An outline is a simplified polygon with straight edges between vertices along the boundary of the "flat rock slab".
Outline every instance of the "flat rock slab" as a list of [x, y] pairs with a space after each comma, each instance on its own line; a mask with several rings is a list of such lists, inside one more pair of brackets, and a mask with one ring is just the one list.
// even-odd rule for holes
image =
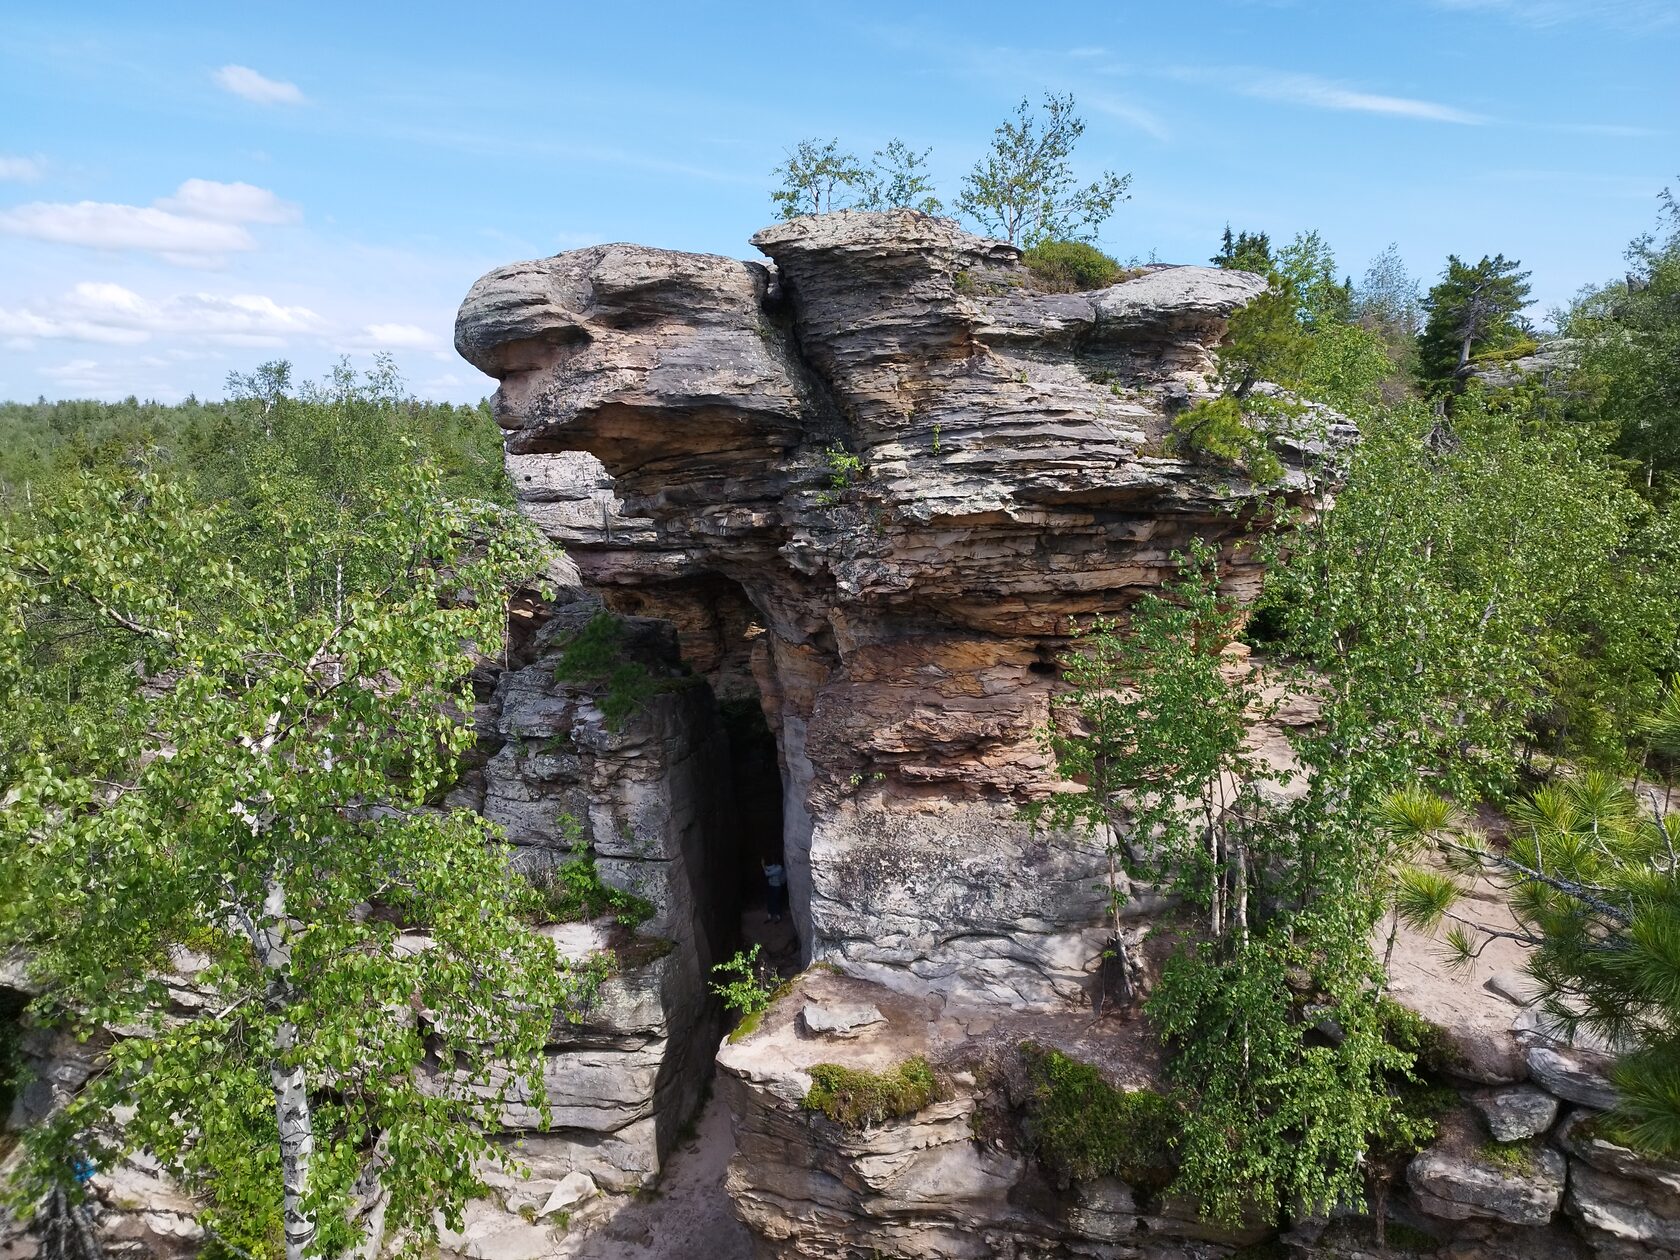
[[1557, 1118], [1560, 1107], [1558, 1098], [1529, 1084], [1512, 1088], [1478, 1091], [1468, 1096], [1469, 1100], [1481, 1115], [1495, 1140], [1505, 1142], [1529, 1139], [1545, 1133]]
[[867, 1027], [885, 1022], [885, 1017], [876, 1005], [863, 1003], [836, 1003], [822, 1004], [807, 1002], [800, 1012], [801, 1023], [805, 1032], [811, 1035], [849, 1038], [857, 1037]]
[[574, 1170], [562, 1178], [551, 1193], [537, 1215], [544, 1216], [559, 1212], [568, 1212], [597, 1193], [597, 1188], [592, 1178], [586, 1173]]
[[1481, 1159], [1474, 1152], [1454, 1153], [1438, 1147], [1427, 1150], [1411, 1161], [1406, 1174], [1419, 1210], [1445, 1220], [1490, 1219], [1514, 1225], [1535, 1226], [1548, 1224], [1560, 1204], [1565, 1186], [1566, 1164], [1562, 1155], [1546, 1146], [1532, 1150], [1527, 1168], [1510, 1168]]
[[1527, 1048], [1526, 1059], [1529, 1074], [1535, 1082], [1549, 1092], [1563, 1099], [1600, 1110], [1609, 1110], [1617, 1104], [1618, 1095], [1608, 1078], [1609, 1058], [1592, 1052], [1545, 1044], [1536, 1044]]

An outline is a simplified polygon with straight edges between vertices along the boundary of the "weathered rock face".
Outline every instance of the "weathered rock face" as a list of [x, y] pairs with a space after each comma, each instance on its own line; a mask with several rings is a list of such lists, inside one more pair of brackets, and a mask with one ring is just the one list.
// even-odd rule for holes
[[[1069, 632], [1094, 615], [1118, 615], [1173, 571], [1173, 556], [1198, 538], [1218, 547], [1229, 588], [1243, 596], [1260, 575], [1238, 543], [1259, 491], [1233, 471], [1163, 455], [1173, 412], [1206, 395], [1214, 348], [1231, 314], [1262, 290], [1259, 277], [1200, 268], [1157, 268], [1099, 293], [1034, 293], [1013, 249], [911, 211], [796, 219], [753, 238], [773, 266], [613, 244], [496, 270], [473, 286], [456, 326], [461, 353], [502, 381], [496, 403], [522, 505], [612, 609], [669, 624], [685, 663], [724, 701], [759, 703], [777, 740], [783, 850], [807, 959], [835, 964], [807, 971], [752, 1035], [719, 1052], [720, 1086], [737, 1121], [729, 1190], [766, 1257], [1115, 1257], [1224, 1255], [1267, 1236], [1273, 1222], [1222, 1232], [1152, 1190], [1111, 1180], [1060, 1187], [993, 1120], [1018, 1105], [996, 1071], [1028, 1037], [1094, 1063], [1120, 1088], [1159, 1083], [1153, 1037], [1085, 1013], [1103, 939], [1103, 842], [1031, 833], [1020, 808], [1055, 788], [1054, 769], [1038, 741]], [[1442, 1027], [1470, 1102], [1392, 1191], [1389, 1212], [1462, 1260], [1670, 1254], [1673, 1188], [1629, 1153], [1556, 1124], [1561, 1099], [1601, 1107], [1610, 1101], [1598, 1057], [1547, 1041], [1520, 983], [1521, 958], [1491, 953], [1462, 985], [1442, 984], [1432, 943], [1401, 933], [1392, 994]], [[935, 1064], [945, 1097], [914, 1114], [856, 1131], [803, 1106], [817, 1062], [878, 1071], [916, 1055]], [[631, 759], [590, 781], [529, 764], [509, 779], [500, 751], [485, 769], [484, 808], [512, 829], [572, 789], [612, 797]], [[1328, 1257], [1372, 1255], [1368, 1221], [1297, 1222], [1290, 1244]], [[1309, 440], [1279, 434], [1288, 497], [1310, 507]], [[644, 1061], [622, 1058], [621, 1093], [587, 1104], [625, 1118], [648, 1093]], [[608, 1060], [557, 1063], [556, 1084], [575, 1094]], [[1127, 902], [1141, 930], [1160, 903], [1141, 888]], [[1260, 730], [1256, 747], [1285, 756], [1281, 735]]]
[[[753, 238], [775, 266], [611, 244], [499, 269], [476, 283], [459, 312], [457, 348], [502, 383], [495, 404], [526, 511], [570, 550], [585, 578], [616, 606], [671, 620], [708, 678], [753, 679], [779, 746], [789, 890], [807, 953], [901, 989], [1025, 1007], [1081, 1002], [1099, 947], [1101, 844], [1047, 843], [1021, 821], [1020, 805], [1048, 791], [1054, 775], [1034, 735], [1046, 718], [1055, 655], [1078, 620], [1123, 611], [1171, 570], [1173, 554], [1198, 537], [1225, 548], [1226, 574], [1239, 593], [1258, 579], [1252, 559], [1231, 549], [1258, 491], [1237, 474], [1160, 455], [1171, 412], [1202, 392], [1226, 318], [1263, 288], [1258, 276], [1198, 268], [1162, 268], [1095, 294], [1030, 293], [1012, 247], [968, 235], [949, 222], [907, 212], [836, 214], [782, 224]], [[1300, 500], [1309, 490], [1297, 464], [1289, 489]]]
[[618, 726], [602, 715], [600, 688], [555, 679], [561, 645], [601, 611], [599, 603], [570, 591], [571, 604], [527, 610], [542, 622], [506, 667], [485, 670], [486, 701], [478, 714], [481, 763], [454, 793], [449, 804], [475, 809], [502, 826], [514, 846], [516, 865], [535, 875], [570, 858], [574, 846], [588, 846], [602, 879], [649, 902], [654, 914], [632, 930], [609, 919], [549, 927], [562, 954], [580, 961], [593, 955], [611, 958], [612, 972], [581, 1023], [557, 1022], [547, 1052], [549, 1120], [545, 1126], [536, 1106], [513, 1102], [499, 1118], [510, 1142], [537, 1172], [529, 1183], [496, 1187], [515, 1207], [550, 1196], [569, 1173], [583, 1173], [606, 1190], [631, 1191], [655, 1178], [677, 1132], [699, 1105], [722, 1015], [705, 987], [710, 968], [732, 945], [739, 896], [729, 882], [735, 845], [726, 742], [709, 689], [687, 684], [677, 672], [676, 635], [663, 622], [621, 620], [619, 634], [625, 656], [668, 684]]
[[[1232, 1244], [1255, 1241], [1266, 1231], [1226, 1231], [1191, 1218], [1111, 1177], [1057, 1191], [1032, 1162], [1005, 1142], [979, 1136], [987, 1090], [978, 1080], [989, 1060], [1009, 1056], [1026, 1033], [1091, 1055], [1089, 1018], [1003, 1011], [992, 1017], [938, 1014], [939, 1000], [892, 993], [847, 977], [812, 970], [750, 1036], [719, 1051], [720, 1084], [735, 1116], [737, 1151], [727, 1183], [740, 1216], [754, 1231], [766, 1259], [888, 1256], [952, 1260], [1119, 1257], [1172, 1259], [1228, 1254]], [[855, 1131], [803, 1106], [813, 1065], [830, 1061], [873, 1072], [891, 1068], [914, 1055], [940, 1065], [951, 1096], [902, 1119]], [[810, 1015], [872, 1009], [877, 1017], [841, 1031]], [[1141, 1074], [1147, 1065], [1134, 1060], [1128, 1068]]]

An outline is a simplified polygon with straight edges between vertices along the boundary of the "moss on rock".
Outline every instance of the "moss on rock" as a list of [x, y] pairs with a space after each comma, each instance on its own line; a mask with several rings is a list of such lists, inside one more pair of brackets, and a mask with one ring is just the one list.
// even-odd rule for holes
[[808, 1070], [813, 1082], [803, 1101], [804, 1108], [820, 1112], [846, 1129], [860, 1129], [911, 1115], [950, 1096], [926, 1060], [918, 1056], [878, 1073], [830, 1063], [816, 1064]]
[[1125, 1091], [1108, 1083], [1096, 1068], [1057, 1051], [1026, 1042], [1021, 1048], [1030, 1088], [1025, 1107], [1024, 1136], [1029, 1150], [1052, 1177], [1063, 1183], [1114, 1176], [1141, 1190], [1160, 1190], [1172, 1179], [1171, 1153], [1180, 1125], [1175, 1105], [1165, 1096], [1150, 1090]]

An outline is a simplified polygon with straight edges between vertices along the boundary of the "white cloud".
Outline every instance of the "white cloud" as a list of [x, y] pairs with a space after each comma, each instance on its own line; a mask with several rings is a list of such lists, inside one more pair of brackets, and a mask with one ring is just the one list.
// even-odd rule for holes
[[52, 304], [48, 311], [0, 308], [0, 335], [26, 339], [60, 339], [124, 345], [140, 344], [158, 336], [172, 336], [230, 345], [280, 345], [289, 337], [324, 332], [326, 322], [308, 307], [284, 305], [263, 294], [218, 295], [202, 292], [178, 294], [156, 302], [115, 283], [83, 282]]
[[1153, 112], [1124, 100], [1102, 93], [1086, 92], [1081, 94], [1080, 100], [1096, 112], [1110, 116], [1139, 130], [1159, 141], [1166, 141], [1171, 137], [1166, 124]]
[[187, 217], [151, 207], [84, 201], [76, 203], [29, 203], [0, 213], [0, 232], [51, 242], [107, 250], [139, 250], [158, 254], [174, 261], [217, 259], [228, 253], [253, 249], [255, 242], [242, 226]]
[[387, 348], [420, 348], [432, 346], [436, 340], [433, 334], [416, 325], [397, 323], [378, 323], [366, 325], [363, 330], [366, 341], [375, 346]]
[[39, 179], [43, 173], [44, 163], [38, 158], [0, 155], [0, 180], [23, 182], [33, 182]]
[[228, 254], [253, 250], [257, 244], [243, 224], [289, 222], [300, 216], [299, 208], [276, 197], [271, 191], [247, 184], [188, 179], [171, 196], [144, 207], [118, 203], [86, 201], [71, 203], [32, 202], [0, 211], [0, 232], [49, 242], [110, 251], [135, 250], [155, 254], [170, 262], [191, 266], [218, 265]]
[[214, 72], [213, 79], [223, 89], [246, 100], [265, 105], [276, 104], [300, 105], [306, 103], [307, 99], [297, 85], [290, 82], [271, 79], [246, 66], [229, 64]]
[[1248, 96], [1332, 110], [1362, 112], [1461, 125], [1480, 125], [1489, 121], [1486, 117], [1437, 102], [1357, 91], [1313, 75], [1266, 73], [1235, 83], [1236, 90]]
[[166, 211], [196, 218], [226, 222], [276, 224], [296, 221], [302, 215], [296, 204], [283, 201], [269, 190], [243, 182], [225, 183], [194, 178], [184, 181], [173, 196], [154, 202], [155, 206]]

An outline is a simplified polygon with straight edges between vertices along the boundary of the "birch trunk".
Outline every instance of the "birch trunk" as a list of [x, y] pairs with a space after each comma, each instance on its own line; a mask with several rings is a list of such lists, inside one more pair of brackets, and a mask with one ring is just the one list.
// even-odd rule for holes
[[[271, 1086], [275, 1104], [283, 1183], [282, 1220], [286, 1260], [303, 1260], [315, 1241], [317, 1227], [305, 1207], [313, 1150], [313, 1131], [307, 1077], [303, 1067], [286, 1063], [298, 1046], [299, 1030], [290, 1020], [282, 1020], [275, 1033], [275, 1056], [270, 1066]], [[269, 879], [263, 909], [263, 919], [256, 940], [258, 958], [268, 976], [267, 990], [270, 1002], [283, 1007], [290, 996], [290, 941], [284, 888], [278, 877]]]

